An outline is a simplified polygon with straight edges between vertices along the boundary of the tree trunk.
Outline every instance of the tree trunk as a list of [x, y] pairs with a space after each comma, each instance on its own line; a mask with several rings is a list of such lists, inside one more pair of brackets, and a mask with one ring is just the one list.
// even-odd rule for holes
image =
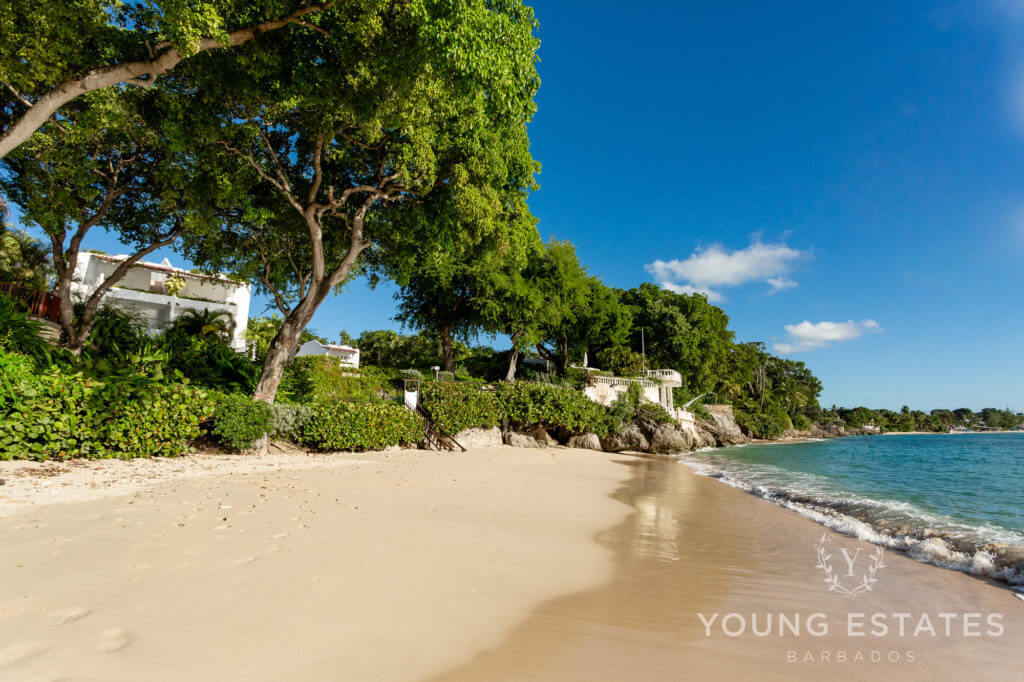
[[512, 349], [509, 352], [509, 362], [507, 372], [505, 378], [505, 382], [510, 383], [514, 383], [517, 369], [518, 360], [520, 352], [517, 346], [513, 345]]
[[567, 338], [563, 336], [560, 341], [559, 348], [560, 372], [563, 375], [567, 374], [570, 364]]
[[65, 339], [65, 347], [75, 355], [79, 355], [84, 344], [78, 332], [70, 293], [71, 273], [59, 276], [54, 292], [59, 297], [60, 305], [61, 326]]
[[331, 291], [330, 281], [326, 279], [318, 283], [311, 283], [305, 296], [287, 316], [278, 332], [270, 344], [254, 393], [254, 398], [268, 402], [274, 402], [284, 369], [293, 359], [298, 347], [298, 340], [320, 305]]
[[312, 318], [317, 306], [304, 304], [310, 300], [307, 298], [294, 309], [284, 321], [279, 331], [270, 344], [254, 393], [255, 399], [273, 403], [285, 368], [293, 357], [297, 347], [299, 337]]
[[455, 370], [455, 365], [453, 355], [453, 341], [450, 327], [441, 328], [440, 336], [441, 340], [442, 367], [444, 372], [450, 372], [454, 374]]

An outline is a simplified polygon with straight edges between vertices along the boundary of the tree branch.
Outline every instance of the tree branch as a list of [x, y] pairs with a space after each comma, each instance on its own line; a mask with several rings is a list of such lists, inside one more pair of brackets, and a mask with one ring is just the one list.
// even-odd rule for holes
[[[91, 70], [80, 76], [71, 77], [38, 98], [21, 117], [0, 136], [0, 159], [4, 157], [30, 138], [61, 106], [86, 93], [124, 83], [136, 85], [150, 84], [189, 56], [184, 53], [167, 41], [160, 42], [150, 51], [151, 57], [147, 59], [122, 63]], [[192, 54], [213, 50], [239, 46], [255, 39], [265, 33], [293, 24], [311, 26], [302, 19], [311, 14], [326, 10], [335, 4], [336, 0], [301, 6], [287, 16], [274, 20], [260, 23], [228, 33], [226, 42], [212, 37], [201, 38]]]
[[121, 280], [131, 267], [144, 257], [156, 250], [172, 243], [186, 229], [181, 220], [178, 220], [172, 230], [165, 235], [161, 235], [151, 244], [139, 250], [121, 262], [115, 269], [97, 288], [90, 296], [86, 304], [86, 308], [83, 314], [83, 321], [87, 321], [98, 306], [100, 299], [115, 283]]

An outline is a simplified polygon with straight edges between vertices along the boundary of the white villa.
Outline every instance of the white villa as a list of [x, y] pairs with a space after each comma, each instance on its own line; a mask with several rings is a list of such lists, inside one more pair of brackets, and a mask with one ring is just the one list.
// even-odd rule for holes
[[322, 344], [315, 340], [310, 340], [303, 344], [296, 353], [296, 357], [304, 356], [323, 355], [338, 359], [340, 366], [356, 369], [359, 367], [360, 359], [360, 352], [358, 348], [342, 345]]
[[[249, 284], [232, 280], [222, 275], [207, 275], [174, 267], [165, 258], [161, 263], [137, 262], [123, 278], [104, 295], [103, 300], [136, 314], [144, 321], [150, 335], [162, 332], [185, 310], [230, 313], [233, 323], [232, 347], [242, 353], [246, 348], [245, 337], [251, 293]], [[112, 256], [82, 251], [78, 256], [71, 292], [73, 297], [83, 299], [93, 293], [127, 256], [123, 255]], [[177, 275], [184, 279], [184, 286], [172, 296], [165, 287], [168, 278]]]

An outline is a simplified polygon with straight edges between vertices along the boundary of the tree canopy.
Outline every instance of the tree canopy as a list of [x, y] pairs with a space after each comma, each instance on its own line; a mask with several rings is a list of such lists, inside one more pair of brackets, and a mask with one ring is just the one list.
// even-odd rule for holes
[[164, 81], [195, 92], [207, 117], [201, 131], [222, 153], [221, 183], [233, 196], [220, 207], [232, 229], [186, 244], [192, 260], [250, 278], [274, 298], [285, 320], [270, 349], [256, 393], [273, 397], [289, 350], [324, 299], [356, 274], [369, 271], [405, 283], [427, 254], [438, 251], [465, 258], [479, 242], [534, 224], [525, 201], [537, 167], [529, 153], [525, 125], [534, 110], [533, 97], [537, 84], [533, 12], [518, 2], [409, 2], [394, 0], [322, 15], [314, 36], [281, 31], [232, 59], [212, 53], [183, 67]]

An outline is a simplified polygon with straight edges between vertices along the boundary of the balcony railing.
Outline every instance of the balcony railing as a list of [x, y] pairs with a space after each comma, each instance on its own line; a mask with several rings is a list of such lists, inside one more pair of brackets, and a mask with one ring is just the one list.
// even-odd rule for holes
[[60, 307], [61, 299], [52, 293], [28, 288], [17, 284], [0, 282], [0, 293], [5, 294], [13, 299], [21, 301], [26, 307], [30, 315], [48, 320], [59, 324], [61, 319], [60, 314]]
[[642, 387], [653, 388], [658, 386], [658, 384], [650, 380], [638, 378], [612, 377], [596, 375], [592, 375], [593, 381], [598, 384], [606, 384], [612, 386], [627, 386], [630, 384], [637, 384]]
[[670, 369], [655, 369], [646, 371], [646, 376], [656, 379], [662, 382], [680, 384], [681, 386], [682, 378], [678, 371]]

